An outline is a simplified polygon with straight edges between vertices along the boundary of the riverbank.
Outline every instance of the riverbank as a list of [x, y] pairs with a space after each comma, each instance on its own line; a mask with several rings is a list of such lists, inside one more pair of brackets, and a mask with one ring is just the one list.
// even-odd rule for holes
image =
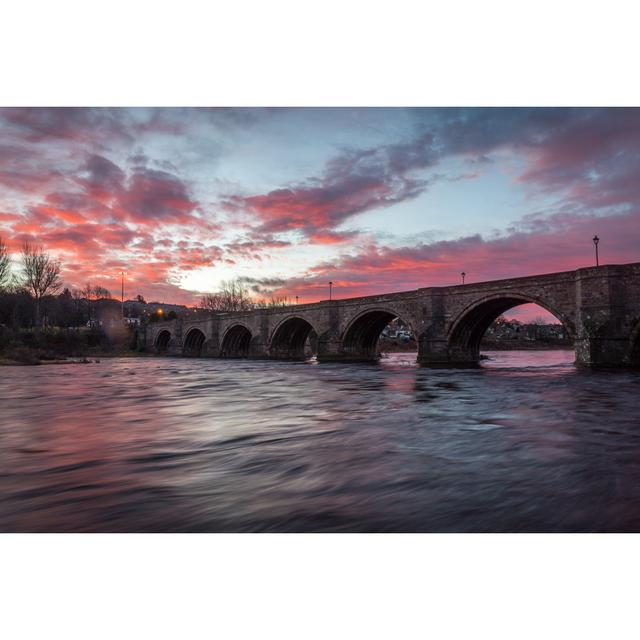
[[43, 357], [34, 352], [24, 352], [20, 354], [11, 353], [7, 354], [0, 353], [0, 366], [32, 366], [49, 365], [72, 364], [83, 364], [98, 363], [101, 359], [124, 358], [130, 359], [137, 358], [145, 358], [153, 357], [155, 354], [144, 353], [132, 351], [111, 351], [109, 352], [95, 352], [80, 356], [66, 356], [58, 354], [54, 355], [49, 354]]
[[147, 355], [139, 351], [136, 333], [130, 330], [123, 332], [107, 332], [101, 329], [80, 327], [76, 328], [50, 328], [39, 331], [31, 329], [11, 329], [0, 325], [0, 366], [83, 363], [92, 362], [102, 358], [123, 357], [127, 358]]

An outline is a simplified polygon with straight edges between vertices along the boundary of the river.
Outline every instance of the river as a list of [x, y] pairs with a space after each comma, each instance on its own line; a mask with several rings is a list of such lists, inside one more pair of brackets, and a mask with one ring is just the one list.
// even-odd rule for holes
[[171, 358], [103, 359], [100, 363], [0, 368], [0, 532], [97, 532], [537, 532], [640, 531], [640, 372], [581, 371], [572, 365], [572, 351], [489, 352], [490, 358], [478, 369], [428, 369], [415, 366], [413, 354], [395, 354], [375, 365], [304, 363]]

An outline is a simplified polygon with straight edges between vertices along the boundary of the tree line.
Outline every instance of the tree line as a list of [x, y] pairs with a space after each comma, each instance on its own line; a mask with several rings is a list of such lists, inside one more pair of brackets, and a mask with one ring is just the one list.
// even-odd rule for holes
[[[39, 330], [47, 326], [74, 327], [90, 325], [95, 318], [95, 308], [98, 300], [111, 298], [111, 292], [102, 286], [88, 283], [81, 289], [63, 288], [60, 261], [53, 258], [40, 246], [26, 241], [22, 246], [20, 256], [20, 268], [17, 272], [12, 269], [12, 262], [5, 241], [0, 236], [0, 324], [16, 328], [33, 328]], [[287, 306], [291, 304], [290, 298], [272, 295], [267, 298], [254, 297], [246, 283], [237, 278], [222, 282], [218, 291], [202, 295], [199, 306], [202, 310], [218, 313]], [[144, 303], [144, 299], [138, 295], [138, 301]], [[150, 320], [159, 319], [151, 316]]]
[[235, 279], [222, 282], [219, 289], [216, 293], [205, 294], [200, 301], [200, 307], [206, 310], [219, 313], [226, 312], [248, 311], [258, 309], [288, 306], [293, 303], [285, 296], [274, 296], [273, 294], [268, 298], [256, 298], [252, 296], [248, 287], [240, 278]]
[[0, 324], [16, 328], [32, 327], [39, 329], [47, 326], [71, 327], [84, 325], [92, 319], [92, 305], [98, 299], [111, 297], [109, 290], [101, 286], [88, 283], [83, 289], [75, 289], [63, 288], [60, 261], [54, 259], [40, 246], [27, 242], [22, 245], [20, 257], [20, 269], [16, 273], [12, 268], [12, 263], [5, 240], [0, 237]]

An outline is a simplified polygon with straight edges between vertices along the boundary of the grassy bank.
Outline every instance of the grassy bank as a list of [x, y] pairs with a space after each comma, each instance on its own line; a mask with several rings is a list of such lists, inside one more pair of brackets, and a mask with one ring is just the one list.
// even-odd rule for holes
[[99, 329], [78, 328], [68, 329], [49, 329], [40, 331], [28, 330], [11, 330], [0, 326], [0, 365], [26, 365], [55, 364], [75, 362], [81, 363], [94, 361], [104, 357], [132, 357], [144, 355], [137, 350], [137, 342], [135, 334], [125, 328], [111, 335]]

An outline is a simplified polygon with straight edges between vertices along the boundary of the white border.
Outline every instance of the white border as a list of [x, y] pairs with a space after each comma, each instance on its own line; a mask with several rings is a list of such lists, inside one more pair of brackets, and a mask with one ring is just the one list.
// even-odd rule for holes
[[112, 0], [107, 3], [90, 3], [85, 0], [26, 0], [2, 6], [0, 105], [193, 106], [388, 105], [394, 106], [565, 105], [639, 105], [637, 46], [638, 5], [627, 0], [569, 1], [457, 0], [449, 2], [406, 0], [325, 0], [321, 2], [293, 0], [207, 2], [200, 0]]
[[3, 536], [1, 544], [3, 573], [0, 589], [3, 614], [0, 620], [1, 636], [15, 640], [25, 638], [114, 640], [148, 638], [273, 638], [282, 639], [373, 638], [477, 638], [535, 640], [555, 638], [625, 638], [637, 627], [635, 578], [640, 568], [636, 536], [440, 535], [264, 535]]

